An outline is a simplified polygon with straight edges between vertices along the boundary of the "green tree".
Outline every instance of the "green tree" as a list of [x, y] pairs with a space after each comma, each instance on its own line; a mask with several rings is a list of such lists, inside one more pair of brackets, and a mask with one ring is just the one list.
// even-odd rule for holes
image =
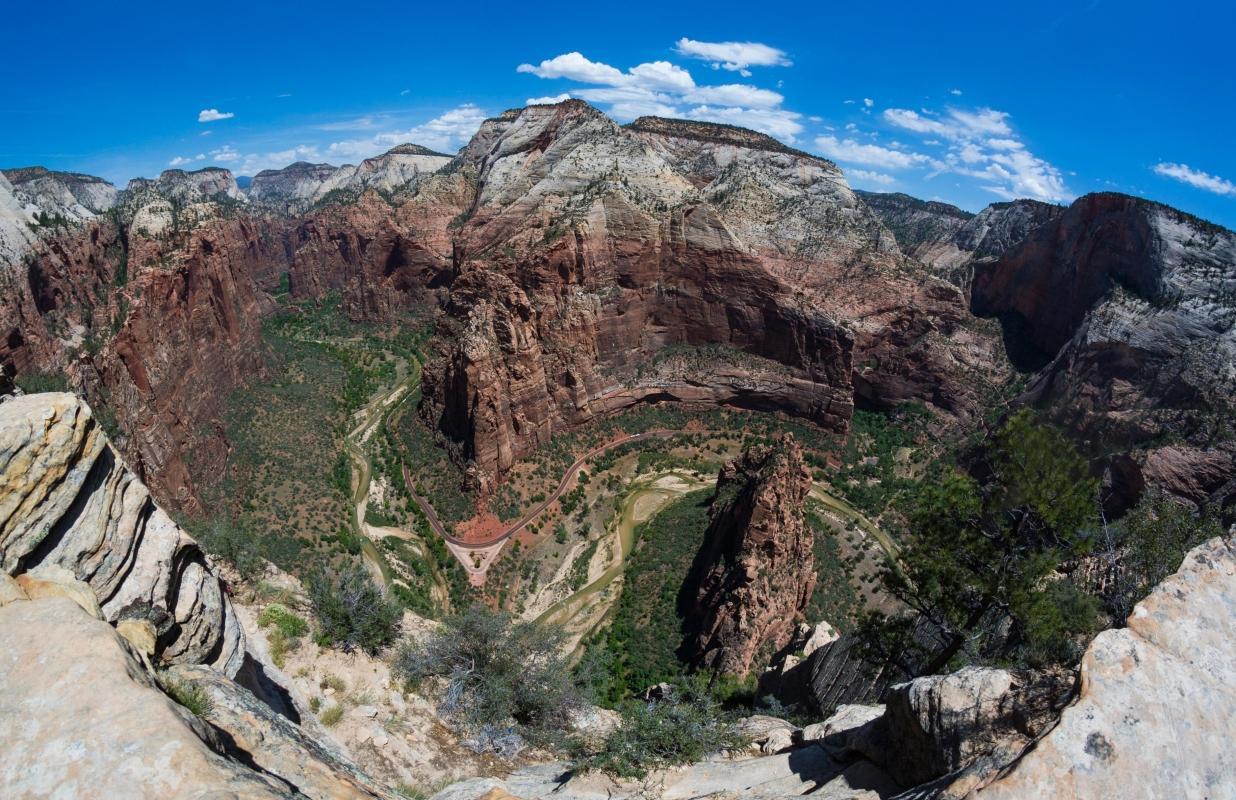
[[977, 653], [994, 645], [994, 619], [1012, 622], [1004, 652], [1017, 647], [1034, 660], [1062, 659], [1071, 635], [1093, 625], [1094, 607], [1071, 583], [1051, 575], [1062, 561], [1085, 554], [1091, 546], [1096, 514], [1097, 483], [1089, 474], [1086, 461], [1062, 432], [1035, 423], [1027, 410], [1011, 417], [993, 440], [974, 472], [985, 477], [980, 481], [954, 470], [922, 488], [910, 515], [910, 534], [899, 564], [885, 569], [882, 579], [889, 592], [913, 612], [897, 620], [878, 620], [876, 632], [867, 626], [872, 645], [910, 674], [930, 674], [942, 670], [966, 648]]
[[443, 626], [421, 642], [407, 642], [400, 648], [395, 661], [395, 672], [412, 687], [432, 678], [443, 681], [441, 710], [478, 739], [495, 738], [513, 727], [529, 740], [539, 743], [553, 743], [567, 726], [569, 713], [580, 704], [580, 695], [571, 678], [570, 662], [564, 653], [565, 633], [560, 627], [512, 619], [509, 615], [477, 604], [445, 620]]
[[307, 592], [320, 626], [320, 635], [327, 642], [347, 650], [358, 646], [372, 655], [393, 642], [402, 612], [399, 604], [385, 598], [364, 568], [357, 565], [332, 576], [319, 572], [310, 576], [307, 583]]
[[1108, 559], [1111, 566], [1106, 587], [1102, 593], [1104, 604], [1115, 625], [1123, 625], [1136, 603], [1145, 597], [1151, 589], [1178, 569], [1186, 553], [1197, 544], [1223, 534], [1223, 526], [1210, 514], [1198, 514], [1181, 503], [1158, 491], [1151, 491], [1120, 521], [1108, 529]]

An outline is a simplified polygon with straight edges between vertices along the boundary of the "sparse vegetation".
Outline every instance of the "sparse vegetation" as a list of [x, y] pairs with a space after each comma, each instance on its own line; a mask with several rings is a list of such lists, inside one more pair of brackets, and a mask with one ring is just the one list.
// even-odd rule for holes
[[319, 625], [319, 635], [323, 641], [346, 650], [358, 647], [371, 654], [375, 654], [394, 641], [401, 612], [399, 605], [385, 598], [363, 567], [353, 566], [333, 575], [315, 573], [307, 580], [307, 591]]
[[580, 696], [570, 676], [570, 670], [563, 649], [564, 632], [559, 628], [511, 619], [507, 614], [475, 604], [463, 612], [446, 619], [443, 626], [422, 643], [406, 642], [398, 651], [393, 670], [411, 687], [423, 686], [430, 680], [439, 682], [441, 710], [471, 736], [478, 749], [511, 753], [520, 747], [513, 735], [542, 745], [558, 741], [567, 724], [569, 712], [579, 704]]
[[195, 682], [171, 676], [164, 675], [161, 680], [165, 693], [176, 702], [200, 718], [208, 719], [213, 711], [213, 702], [205, 688]]
[[682, 680], [667, 697], [647, 702], [632, 700], [622, 705], [620, 725], [601, 747], [593, 751], [581, 748], [577, 762], [580, 769], [600, 771], [621, 778], [642, 779], [651, 771], [700, 761], [712, 753], [744, 747], [747, 743], [728, 718], [701, 678]]

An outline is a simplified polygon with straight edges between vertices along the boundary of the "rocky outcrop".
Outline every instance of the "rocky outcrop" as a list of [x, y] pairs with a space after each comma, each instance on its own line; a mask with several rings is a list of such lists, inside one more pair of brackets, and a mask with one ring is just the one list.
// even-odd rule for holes
[[684, 654], [693, 666], [741, 675], [747, 674], [762, 651], [769, 655], [786, 644], [795, 631], [795, 624], [810, 598], [815, 580], [812, 540], [803, 520], [803, 506], [812, 482], [799, 446], [788, 434], [773, 445], [755, 445], [721, 470], [712, 502], [709, 526], [686, 585], [698, 587], [692, 612], [687, 617], [694, 627], [684, 643]]
[[976, 215], [949, 204], [936, 201], [924, 201], [902, 193], [881, 193], [856, 190], [855, 194], [872, 210], [895, 237], [902, 252], [925, 263], [933, 263], [942, 246], [952, 241], [958, 233]]
[[111, 626], [92, 618], [67, 598], [15, 601], [0, 608], [0, 737], [4, 742], [4, 758], [0, 760], [0, 793], [6, 797], [67, 796], [82, 798], [201, 796], [218, 791], [251, 798], [282, 798], [295, 796], [292, 785], [248, 768], [224, 756], [224, 744], [210, 726], [164, 695], [137, 655]]
[[1236, 733], [1236, 552], [1230, 539], [1217, 538], [1199, 546], [1186, 557], [1179, 571], [1159, 585], [1133, 612], [1126, 628], [1100, 632], [1083, 657], [1078, 700], [1064, 711], [1057, 726], [1018, 761], [1007, 775], [977, 794], [982, 800], [1027, 797], [1092, 798], [1227, 797], [1236, 794], [1236, 756], [1228, 744]]
[[208, 667], [180, 665], [169, 671], [168, 678], [201, 689], [211, 700], [210, 725], [225, 734], [228, 749], [237, 755], [242, 754], [250, 766], [290, 783], [299, 795], [311, 798], [374, 797], [395, 797], [377, 785], [333, 746], [328, 737], [316, 738], [303, 727], [276, 713], [248, 690]]
[[411, 196], [424, 180], [451, 161], [452, 157], [415, 144], [402, 144], [381, 155], [364, 160], [358, 165], [333, 166], [329, 164], [314, 164], [298, 162], [278, 170], [264, 170], [253, 177], [247, 196], [257, 204], [289, 214], [303, 213], [318, 204], [356, 199], [363, 192], [371, 189], [388, 196], [398, 195]]
[[[143, 656], [111, 626], [90, 616], [68, 598], [53, 598], [9, 601], [0, 608], [0, 738], [4, 743], [4, 758], [0, 760], [0, 795], [7, 797], [148, 798], [225, 796], [251, 798], [383, 798], [392, 796], [363, 777], [351, 764], [316, 742], [226, 678], [208, 667], [178, 668], [161, 676], [150, 671]], [[198, 717], [164, 693], [170, 689], [200, 691], [210, 704]]]
[[1236, 499], [1236, 453], [1231, 399], [1236, 392], [1236, 234], [1156, 203], [1112, 193], [1084, 196], [1050, 224], [1039, 228], [1019, 246], [976, 271], [971, 304], [976, 313], [1002, 317], [1011, 354], [1020, 347], [1028, 360], [1044, 365], [1028, 388], [1027, 399], [1045, 408], [1109, 464], [1113, 495], [1124, 504], [1135, 500], [1142, 486], [1155, 483], [1191, 502], [1231, 506]]
[[0, 403], [0, 564], [6, 574], [46, 581], [45, 571], [54, 566], [90, 586], [104, 619], [116, 625], [129, 619], [151, 622], [157, 638], [153, 654], [158, 662], [209, 664], [234, 676], [244, 660], [244, 637], [221, 584], [197, 546], [153, 500], [147, 489], [122, 463], [86, 405], [68, 393], [20, 396]]
[[[438, 351], [425, 367], [423, 416], [457, 445], [458, 457], [472, 461], [483, 489], [556, 433], [637, 402], [678, 399], [691, 392], [703, 403], [731, 402], [801, 414], [827, 429], [845, 431], [856, 394], [878, 405], [919, 398], [965, 414], [994, 361], [971, 357], [988, 345], [962, 326], [965, 302], [957, 289], [910, 268], [885, 227], [851, 191], [836, 166], [752, 132], [704, 123], [644, 118], [624, 129], [579, 100], [512, 111], [486, 122], [450, 168], [477, 185], [471, 205], [454, 222], [453, 248], [459, 269], [437, 337]], [[670, 345], [704, 348], [718, 345], [763, 360], [759, 372], [680, 382], [640, 371]], [[963, 339], [973, 354], [959, 360], [948, 353]]]

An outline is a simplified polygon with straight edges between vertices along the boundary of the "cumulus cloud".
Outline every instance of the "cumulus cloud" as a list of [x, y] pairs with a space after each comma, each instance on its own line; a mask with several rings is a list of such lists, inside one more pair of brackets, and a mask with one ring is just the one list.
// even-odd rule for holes
[[571, 98], [571, 94], [565, 92], [557, 95], [536, 97], [529, 98], [525, 100], [526, 105], [550, 105], [562, 102]]
[[784, 51], [761, 43], [751, 42], [703, 42], [683, 37], [676, 44], [676, 51], [684, 56], [710, 62], [714, 69], [718, 68], [738, 72], [746, 76], [750, 75], [749, 66], [791, 66], [791, 62]]
[[846, 174], [856, 183], [872, 185], [885, 186], [894, 184], [896, 180], [893, 176], [882, 173], [860, 169], [849, 169]]
[[[746, 126], [792, 143], [801, 131], [800, 114], [780, 108], [785, 98], [778, 92], [746, 84], [697, 85], [689, 71], [667, 61], [641, 63], [624, 71], [608, 64], [593, 61], [575, 50], [535, 64], [520, 64], [516, 71], [547, 79], [565, 79], [588, 85], [556, 96], [529, 99], [529, 104], [555, 102], [572, 97], [605, 106], [609, 114], [622, 122], [646, 115], [690, 118]], [[767, 52], [748, 49], [728, 51], [727, 64], [774, 64], [785, 55], [771, 55]], [[690, 46], [711, 47], [761, 48], [766, 46], [747, 43], [724, 43], [716, 45], [694, 42]], [[695, 52], [691, 57], [704, 57]]]
[[1155, 165], [1153, 170], [1156, 174], [1182, 182], [1202, 190], [1225, 196], [1236, 196], [1236, 184], [1224, 178], [1199, 170], [1194, 169], [1183, 163], [1162, 162]]
[[385, 130], [368, 137], [332, 142], [325, 150], [329, 158], [340, 160], [360, 160], [380, 154], [399, 144], [416, 143], [443, 152], [454, 152], [469, 140], [487, 116], [480, 108], [473, 104], [465, 104], [448, 111], [430, 121], [405, 129]]
[[241, 160], [241, 154], [232, 147], [233, 146], [229, 144], [210, 152], [210, 156], [213, 162], [218, 163], [229, 163]]
[[960, 96], [964, 93], [960, 89], [954, 88], [949, 91], [950, 94], [954, 96]]
[[904, 169], [919, 165], [932, 163], [932, 159], [925, 155], [888, 148], [872, 144], [864, 144], [851, 139], [842, 140], [830, 135], [818, 136], [815, 141], [816, 149], [821, 153], [836, 161], [880, 167], [886, 169]]
[[222, 112], [214, 108], [200, 110], [198, 117], [198, 122], [203, 123], [229, 119], [235, 117], [234, 113], [228, 112]]
[[784, 99], [782, 95], [773, 91], [742, 84], [728, 84], [719, 86], [701, 87], [686, 94], [683, 99], [689, 102], [703, 104], [714, 104], [728, 106], [742, 106], [752, 108], [774, 108], [780, 105]]
[[885, 109], [883, 119], [894, 127], [931, 137], [923, 144], [937, 144], [947, 149], [942, 158], [931, 160], [937, 172], [948, 171], [978, 179], [982, 188], [1004, 198], [1028, 197], [1048, 201], [1063, 201], [1072, 197], [1058, 168], [1030, 152], [1013, 130], [1008, 113], [985, 107], [973, 109], [949, 108], [943, 113], [896, 108]]
[[539, 65], [521, 64], [517, 67], [517, 72], [531, 74], [548, 79], [565, 78], [584, 83], [620, 85], [627, 77], [619, 70], [606, 64], [591, 61], [578, 52], [574, 51], [541, 61]]

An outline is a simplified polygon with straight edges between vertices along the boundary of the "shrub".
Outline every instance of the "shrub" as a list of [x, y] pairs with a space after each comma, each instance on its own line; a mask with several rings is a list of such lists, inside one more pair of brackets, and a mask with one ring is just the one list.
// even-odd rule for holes
[[229, 563], [236, 569], [242, 580], [248, 581], [256, 577], [261, 570], [262, 560], [252, 535], [237, 524], [227, 516], [221, 514], [213, 519], [202, 529], [195, 531], [196, 538], [205, 550]]
[[341, 704], [334, 704], [324, 710], [321, 714], [319, 718], [322, 724], [327, 727], [332, 727], [340, 722], [343, 716], [344, 710]]
[[509, 733], [513, 725], [520, 734], [537, 743], [552, 743], [567, 726], [569, 712], [580, 703], [578, 690], [571, 679], [568, 659], [562, 653], [565, 635], [562, 629], [533, 622], [512, 621], [509, 615], [476, 605], [446, 620], [444, 625], [422, 643], [405, 643], [395, 659], [394, 670], [412, 688], [434, 677], [446, 682], [440, 706], [445, 714], [485, 741]]
[[20, 374], [14, 380], [24, 393], [29, 394], [52, 392], [71, 392], [72, 390], [68, 377], [61, 373], [50, 373], [34, 371]]
[[358, 646], [370, 654], [375, 654], [394, 640], [401, 613], [399, 604], [386, 599], [362, 566], [355, 566], [335, 576], [316, 573], [308, 579], [308, 595], [319, 623], [321, 639], [346, 651]]
[[702, 678], [687, 679], [666, 697], [649, 702], [630, 700], [622, 707], [620, 725], [597, 751], [577, 753], [577, 767], [586, 770], [596, 770], [621, 778], [643, 779], [650, 771], [697, 762], [718, 750], [743, 748], [747, 743], [706, 689]]
[[264, 628], [274, 626], [285, 637], [290, 640], [296, 640], [308, 633], [308, 624], [304, 619], [296, 615], [280, 604], [271, 604], [264, 609], [258, 618], [258, 625]]
[[172, 677], [166, 677], [163, 681], [163, 687], [167, 695], [177, 703], [199, 717], [205, 719], [209, 717], [213, 711], [213, 702], [204, 688], [196, 683]]

